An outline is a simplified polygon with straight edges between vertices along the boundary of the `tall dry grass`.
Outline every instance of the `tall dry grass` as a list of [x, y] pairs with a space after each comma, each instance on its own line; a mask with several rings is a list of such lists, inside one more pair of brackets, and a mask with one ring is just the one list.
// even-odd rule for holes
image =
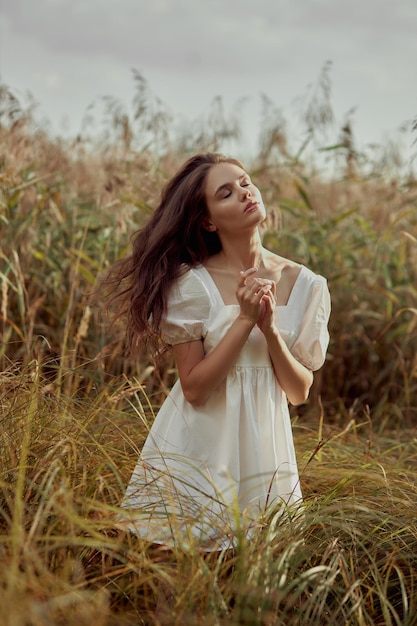
[[1, 300], [0, 541], [1, 623], [12, 626], [63, 624], [154, 624], [159, 590], [168, 588], [171, 599], [168, 615], [158, 618], [165, 624], [288, 624], [416, 624], [416, 531], [415, 516], [417, 340], [417, 199], [416, 182], [411, 173], [399, 174], [396, 160], [356, 154], [351, 128], [344, 126], [340, 139], [323, 150], [331, 176], [324, 176], [311, 159], [322, 127], [331, 116], [327, 100], [306, 103], [306, 136], [298, 150], [292, 150], [281, 118], [267, 99], [259, 153], [250, 165], [270, 211], [263, 237], [268, 247], [311, 267], [328, 278], [332, 295], [331, 341], [327, 363], [317, 377], [311, 403], [294, 411], [294, 428], [305, 501], [303, 512], [284, 517], [271, 507], [259, 521], [258, 531], [250, 541], [240, 532], [235, 550], [205, 558], [196, 549], [162, 554], [114, 526], [121, 499], [153, 415], [175, 375], [171, 361], [157, 368], [142, 354], [134, 364], [124, 359], [122, 328], [110, 333], [104, 312], [89, 297], [100, 272], [128, 249], [130, 234], [143, 223], [157, 202], [161, 185], [191, 151], [219, 148], [240, 136], [236, 120], [228, 120], [218, 99], [203, 128], [190, 126], [181, 137], [171, 138], [163, 108], [152, 100], [140, 75], [133, 117], [112, 98], [104, 104], [108, 134], [98, 146], [87, 135], [70, 141], [55, 140], [34, 126], [33, 118], [4, 85], [0, 90], [0, 259]]
[[160, 589], [168, 589], [171, 600], [167, 614], [159, 614], [159, 624], [249, 624], [253, 625], [310, 624], [414, 624], [416, 619], [417, 539], [415, 519], [417, 443], [412, 431], [402, 437], [374, 435], [370, 420], [356, 413], [343, 431], [323, 422], [322, 431], [301, 421], [294, 425], [304, 499], [303, 509], [285, 514], [272, 506], [260, 517], [256, 531], [250, 538], [237, 530], [235, 549], [205, 556], [192, 546], [165, 554], [129, 533], [118, 530], [115, 521], [126, 483], [137, 457], [149, 417], [139, 407], [145, 404], [145, 395], [133, 387], [129, 403], [121, 399], [120, 386], [115, 385], [88, 400], [50, 397], [39, 376], [39, 362], [27, 364], [24, 373], [3, 380], [0, 465], [0, 583], [2, 588], [1, 623], [6, 625], [97, 624], [155, 624]]
[[[77, 390], [88, 394], [111, 376], [140, 376], [149, 365], [144, 355], [134, 364], [125, 362], [122, 337], [111, 334], [99, 308], [90, 306], [89, 296], [101, 271], [128, 250], [130, 235], [142, 224], [158, 201], [161, 185], [187, 155], [174, 150], [175, 143], [169, 143], [159, 125], [167, 120], [150, 106], [145, 84], [140, 82], [135, 109], [146, 117], [138, 129], [144, 134], [142, 143], [135, 139], [133, 122], [113, 103], [108, 104], [108, 115], [113, 115], [113, 140], [95, 147], [88, 138], [67, 142], [51, 140], [44, 132], [34, 129], [29, 113], [7, 98], [7, 89], [2, 90], [1, 161], [1, 260], [3, 342], [0, 353], [4, 370], [11, 363], [26, 363], [34, 357], [44, 359], [44, 371], [58, 393]], [[343, 421], [353, 403], [371, 407], [374, 418], [384, 425], [387, 420], [415, 421], [416, 365], [417, 184], [411, 174], [392, 179], [392, 167], [376, 173], [364, 157], [360, 160], [348, 140], [327, 149], [328, 169], [339, 173], [328, 181], [303, 160], [303, 148], [291, 156], [280, 124], [272, 125], [270, 112], [266, 117], [260, 153], [250, 164], [270, 212], [264, 237], [267, 245], [327, 276], [334, 306], [331, 322], [332, 340], [319, 391], [326, 407], [336, 421]], [[196, 135], [194, 149], [201, 140], [203, 149], [218, 149], [222, 139], [226, 139], [224, 112], [216, 107], [204, 137]], [[149, 379], [150, 396], [172, 379], [166, 366]], [[327, 103], [315, 118], [310, 107], [307, 122], [321, 124], [329, 115]], [[129, 125], [131, 141], [124, 141], [120, 119]], [[155, 144], [163, 152], [157, 156], [147, 146]], [[155, 142], [149, 140], [154, 114]]]

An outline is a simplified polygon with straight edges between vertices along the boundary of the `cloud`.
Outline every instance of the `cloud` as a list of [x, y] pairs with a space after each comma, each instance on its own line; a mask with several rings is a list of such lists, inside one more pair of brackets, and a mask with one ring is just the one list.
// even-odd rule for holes
[[18, 36], [36, 41], [52, 54], [70, 54], [79, 58], [105, 57], [132, 66], [196, 73], [203, 70], [214, 71], [221, 75], [235, 71], [262, 74], [276, 70], [285, 71], [313, 58], [321, 64], [330, 57], [339, 56], [340, 62], [353, 53], [356, 58], [361, 52], [366, 65], [370, 48], [389, 45], [389, 36], [415, 37], [411, 17], [413, 12], [414, 0], [393, 3], [389, 0], [351, 0], [348, 4], [331, 0], [300, 0], [296, 2], [277, 2], [273, 0], [227, 0], [129, 0], [52, 0], [3, 0], [3, 10], [9, 17], [12, 27]]
[[173, 0], [169, 2], [161, 0], [150, 2], [146, 0], [119, 0], [116, 5], [113, 0], [39, 0], [35, 3], [30, 0], [3, 0], [3, 10], [9, 17], [13, 30], [21, 37], [38, 41], [51, 53], [79, 55], [105, 55], [130, 64], [134, 60], [158, 67], [177, 68], [203, 67], [214, 68], [221, 73], [245, 65], [252, 70], [258, 67], [276, 65], [281, 57], [289, 64], [300, 45], [299, 37], [305, 34], [302, 28], [299, 32], [290, 25], [300, 12], [289, 5], [284, 12], [279, 9], [280, 3], [263, 0], [255, 4], [247, 0], [223, 2], [212, 0]]
[[415, 34], [417, 7], [415, 0], [352, 0], [348, 3], [338, 0], [206, 0], [52, 0], [2, 0], [0, 11], [3, 27], [2, 78], [34, 90], [35, 97], [54, 103], [54, 107], [77, 116], [92, 101], [106, 92], [125, 101], [131, 99], [133, 87], [130, 69], [135, 67], [145, 76], [154, 92], [173, 110], [191, 117], [206, 109], [214, 96], [221, 94], [229, 105], [242, 97], [257, 98], [264, 92], [281, 107], [286, 107], [315, 80], [327, 59], [333, 61], [332, 80], [334, 103], [340, 113], [359, 104], [359, 117], [365, 111], [363, 126], [371, 128], [379, 115], [378, 124], [391, 126], [393, 118], [400, 122], [416, 113], [417, 89], [415, 62], [417, 55], [417, 38]]

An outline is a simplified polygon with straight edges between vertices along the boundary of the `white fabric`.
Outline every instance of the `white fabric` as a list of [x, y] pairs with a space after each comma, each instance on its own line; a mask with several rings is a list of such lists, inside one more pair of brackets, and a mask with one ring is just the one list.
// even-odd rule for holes
[[[241, 526], [243, 519], [252, 519], [269, 504], [283, 503], [288, 506], [302, 500], [287, 400], [275, 377], [264, 337], [259, 329], [255, 326], [229, 375], [202, 407], [195, 408], [185, 400], [179, 379], [157, 415], [129, 484], [123, 504], [129, 527], [151, 541], [163, 543], [198, 541], [203, 547], [220, 537], [223, 542]], [[168, 305], [168, 312], [162, 328], [165, 341], [174, 344], [202, 339], [206, 355], [216, 346], [239, 312], [239, 305], [225, 305], [215, 284], [205, 267], [199, 266], [186, 271], [172, 290]], [[276, 322], [280, 332], [294, 356], [312, 371], [320, 368], [324, 361], [329, 339], [327, 326], [330, 310], [330, 298], [325, 279], [302, 266], [287, 305], [276, 307]]]

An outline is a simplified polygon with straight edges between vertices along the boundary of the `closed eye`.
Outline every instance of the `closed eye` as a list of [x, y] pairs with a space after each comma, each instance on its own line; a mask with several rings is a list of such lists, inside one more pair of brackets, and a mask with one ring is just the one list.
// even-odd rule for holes
[[[224, 191], [222, 198], [225, 199], [231, 196], [232, 192], [231, 189], [228, 189]], [[247, 187], [251, 185], [251, 181], [245, 180], [241, 182], [240, 181], [240, 186], [243, 187]]]

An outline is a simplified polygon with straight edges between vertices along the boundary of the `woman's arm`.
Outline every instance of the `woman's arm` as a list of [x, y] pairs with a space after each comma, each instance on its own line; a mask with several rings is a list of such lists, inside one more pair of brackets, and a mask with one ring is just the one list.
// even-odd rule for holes
[[307, 368], [294, 358], [278, 331], [276, 329], [265, 334], [272, 363], [277, 380], [280, 386], [286, 394], [288, 399], [291, 404], [296, 405], [302, 404], [307, 400], [313, 381], [313, 372]]
[[185, 398], [194, 406], [202, 406], [211, 394], [227, 376], [237, 357], [248, 337], [254, 324], [247, 320], [238, 317], [218, 344], [209, 355], [205, 356], [201, 340], [178, 344], [173, 347], [179, 376]]
[[246, 279], [257, 271], [253, 267], [240, 275], [238, 284], [237, 295], [240, 306], [240, 313], [218, 344], [206, 357], [201, 340], [174, 345], [173, 350], [184, 395], [187, 400], [195, 406], [202, 406], [211, 394], [227, 376], [249, 336], [259, 317], [261, 310], [261, 301], [265, 294], [271, 289], [271, 284], [266, 285], [255, 280], [246, 283]]
[[263, 333], [267, 342], [269, 352], [276, 378], [280, 386], [286, 394], [290, 403], [294, 405], [302, 404], [308, 397], [311, 386], [313, 382], [313, 373], [296, 359], [291, 353], [279, 332], [275, 326], [274, 321], [275, 301], [274, 288], [264, 295], [262, 302], [262, 312], [258, 322], [258, 326]]

